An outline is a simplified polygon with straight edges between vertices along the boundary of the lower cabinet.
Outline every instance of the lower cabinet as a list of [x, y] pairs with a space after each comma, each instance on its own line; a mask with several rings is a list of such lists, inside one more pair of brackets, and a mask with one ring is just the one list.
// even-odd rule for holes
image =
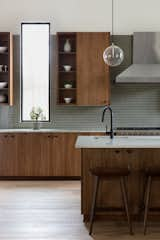
[[47, 155], [45, 151], [46, 149], [44, 145], [46, 145], [46, 139], [44, 135], [37, 133], [38, 134], [26, 133], [20, 134], [16, 134], [17, 144], [17, 176], [49, 176], [49, 160]]
[[60, 133], [58, 134], [50, 134], [42, 137], [44, 141], [43, 146], [43, 152], [42, 150], [43, 156], [43, 164], [45, 161], [47, 157], [47, 164], [49, 167], [49, 173], [48, 171], [49, 176], [59, 176], [70, 177], [68, 176], [77, 177], [81, 175], [80, 167], [81, 169], [81, 153], [79, 149], [75, 149], [75, 144], [78, 134], [66, 133]]
[[81, 177], [81, 154], [80, 149], [76, 149], [75, 146], [76, 139], [79, 134], [80, 133], [17, 133], [9, 134], [11, 133], [4, 134], [0, 133], [0, 176], [4, 176], [35, 177], [55, 176], [64, 177]]
[[0, 176], [16, 176], [18, 173], [17, 164], [18, 166], [17, 157], [17, 136], [13, 134], [0, 134]]
[[81, 177], [81, 153], [80, 149], [75, 149], [75, 143], [78, 135], [104, 135], [99, 133], [12, 133], [14, 134], [6, 133], [7, 134], [0, 133], [0, 176], [16, 177]]

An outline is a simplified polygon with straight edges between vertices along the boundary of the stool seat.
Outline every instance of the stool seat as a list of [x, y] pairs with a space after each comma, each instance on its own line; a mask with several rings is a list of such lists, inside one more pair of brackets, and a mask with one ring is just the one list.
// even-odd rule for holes
[[130, 173], [129, 169], [125, 168], [109, 168], [95, 167], [97, 168], [90, 169], [90, 173], [95, 176], [102, 177], [115, 177], [128, 176]]
[[158, 168], [154, 168], [152, 167], [145, 170], [145, 172], [146, 176], [159, 177], [160, 177], [160, 169]]

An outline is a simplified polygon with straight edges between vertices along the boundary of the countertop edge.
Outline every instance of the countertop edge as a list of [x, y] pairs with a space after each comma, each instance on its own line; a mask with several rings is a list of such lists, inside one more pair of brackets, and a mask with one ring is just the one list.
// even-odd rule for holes
[[160, 149], [160, 136], [118, 136], [113, 139], [111, 139], [108, 137], [101, 137], [101, 135], [99, 141], [97, 137], [98, 136], [78, 136], [78, 137], [75, 144], [75, 148], [80, 149], [117, 149], [115, 148], [124, 149], [138, 149], [136, 148], [143, 149], [149, 148], [154, 149]]
[[105, 131], [99, 130], [87, 130], [73, 129], [75, 130], [69, 129], [42, 129], [38, 130], [28, 129], [0, 129], [0, 133], [105, 133]]

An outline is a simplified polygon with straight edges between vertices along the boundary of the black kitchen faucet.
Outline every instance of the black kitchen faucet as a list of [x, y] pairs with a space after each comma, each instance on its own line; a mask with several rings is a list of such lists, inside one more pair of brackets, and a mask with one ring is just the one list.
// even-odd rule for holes
[[111, 107], [109, 106], [105, 106], [105, 107], [102, 114], [102, 122], [104, 122], [104, 117], [107, 110], [109, 110], [110, 114], [110, 130], [108, 133], [107, 128], [107, 124], [106, 127], [106, 134], [110, 133], [108, 134], [110, 134], [110, 138], [113, 139], [114, 138], [113, 125], [113, 112]]

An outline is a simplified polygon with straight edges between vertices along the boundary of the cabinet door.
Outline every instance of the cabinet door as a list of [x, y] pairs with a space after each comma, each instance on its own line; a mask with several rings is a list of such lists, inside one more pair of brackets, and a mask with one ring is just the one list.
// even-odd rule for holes
[[46, 150], [48, 160], [49, 174], [51, 176], [65, 176], [65, 169], [64, 152], [64, 135], [62, 134], [50, 134], [46, 135], [46, 141], [47, 141], [44, 146]]
[[18, 175], [21, 176], [44, 176], [46, 173], [47, 164], [44, 160], [43, 162], [43, 156], [42, 152], [43, 148], [42, 147], [44, 143], [43, 139], [42, 134], [34, 133], [36, 134], [28, 133], [24, 133], [22, 134], [18, 134]]
[[75, 146], [76, 141], [78, 134], [72, 133], [66, 133], [68, 134], [64, 134], [64, 150], [65, 154], [64, 155], [65, 173], [66, 176], [76, 177], [80, 177], [81, 175], [81, 153], [80, 149], [76, 149]]
[[14, 134], [0, 134], [0, 176], [16, 176], [17, 174], [17, 136]]
[[84, 32], [86, 33], [77, 33], [77, 104], [80, 105], [94, 105], [92, 106], [101, 105], [99, 106], [109, 104], [109, 67], [104, 63], [103, 58], [103, 53], [106, 47], [109, 46], [110, 38], [109, 33], [100, 33], [96, 32], [94, 33], [90, 33]]

